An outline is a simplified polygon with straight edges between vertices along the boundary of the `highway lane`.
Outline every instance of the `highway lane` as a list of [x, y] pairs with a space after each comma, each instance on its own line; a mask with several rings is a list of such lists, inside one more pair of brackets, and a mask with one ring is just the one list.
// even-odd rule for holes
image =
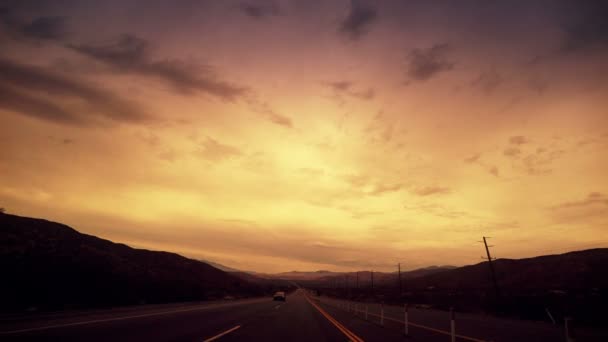
[[[444, 342], [450, 339], [448, 335], [410, 325], [410, 338], [403, 337], [403, 307], [384, 306], [385, 321], [382, 327], [379, 318], [380, 308], [379, 304], [368, 304], [368, 320], [364, 319], [364, 303], [359, 303], [358, 311], [344, 309], [345, 302], [331, 298], [309, 296], [302, 288], [289, 295], [286, 302], [276, 302], [267, 297], [243, 300], [127, 307], [108, 310], [94, 310], [0, 317], [0, 341], [7, 341], [145, 341], [210, 341], [407, 341]], [[457, 314], [456, 329], [458, 334], [471, 338], [470, 341], [560, 341], [565, 339], [561, 328], [549, 325], [477, 315]], [[449, 332], [449, 314], [441, 311], [410, 308], [409, 314], [410, 322]], [[601, 339], [586, 338], [579, 341], [600, 341]], [[467, 341], [461, 337], [456, 341]]]
[[[298, 290], [289, 296], [286, 302], [275, 302], [268, 298], [246, 300], [179, 305], [147, 306], [114, 310], [97, 310], [74, 313], [59, 313], [36, 316], [6, 317], [0, 321], [0, 340], [7, 341], [130, 341], [285, 341], [402, 341], [402, 335], [370, 323], [353, 319], [351, 315], [340, 310], [330, 313], [311, 303], [307, 298], [304, 290]], [[349, 326], [341, 324], [342, 320], [349, 322]], [[356, 334], [351, 331], [352, 326], [357, 329]]]
[[[487, 315], [456, 313], [456, 333], [469, 338], [469, 342], [477, 340], [486, 341], [505, 342], [512, 341], [530, 342], [559, 341], [565, 340], [565, 333], [562, 327], [540, 322], [527, 321], [494, 317]], [[410, 322], [443, 331], [444, 333], [424, 329], [414, 326], [410, 326], [410, 334], [412, 338], [421, 338], [425, 341], [445, 341], [450, 336], [445, 334], [450, 332], [450, 317], [449, 312], [437, 310], [409, 308], [408, 313]], [[394, 306], [384, 305], [385, 327], [394, 330], [403, 331], [404, 311], [403, 306]], [[359, 305], [358, 317], [363, 320], [365, 307], [368, 306], [368, 319], [372, 322], [379, 324], [380, 318], [380, 304], [372, 303], [357, 303], [351, 302], [351, 308], [355, 305]], [[577, 330], [574, 335], [585, 341], [607, 341], [608, 336], [605, 332]], [[353, 309], [348, 310], [348, 302], [326, 297], [319, 298], [322, 305], [353, 314]], [[466, 341], [466, 339], [458, 337], [457, 341]]]
[[3, 322], [0, 331], [0, 340], [33, 341], [45, 341], [49, 340], [66, 341], [138, 341], [142, 340], [151, 341], [200, 341], [213, 336], [225, 329], [236, 325], [251, 317], [274, 308], [275, 304], [268, 297], [259, 299], [222, 303], [214, 303], [153, 309], [142, 308], [138, 310], [123, 310], [116, 314], [112, 312], [97, 312], [92, 315], [88, 315], [57, 319], [44, 319], [40, 321], [29, 321], [27, 325]]

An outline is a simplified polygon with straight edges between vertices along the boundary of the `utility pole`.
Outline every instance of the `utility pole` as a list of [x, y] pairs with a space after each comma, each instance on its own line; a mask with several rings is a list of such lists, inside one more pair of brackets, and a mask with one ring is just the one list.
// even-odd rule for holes
[[401, 296], [403, 292], [402, 291], [402, 283], [401, 274], [400, 263], [398, 263], [398, 274], [399, 290], [399, 295]]
[[359, 273], [357, 270], [356, 275], [356, 287], [358, 291], [359, 288]]
[[374, 285], [374, 272], [375, 271], [371, 270], [371, 287], [373, 293]]
[[493, 259], [490, 254], [489, 247], [494, 247], [492, 246], [488, 246], [487, 241], [486, 239], [490, 237], [483, 237], [483, 242], [485, 247], [487, 258], [490, 270], [492, 280], [495, 292], [496, 298], [498, 299], [500, 295], [500, 293], [496, 277], [493, 263]]
[[348, 299], [349, 297], [350, 299], [350, 293], [349, 278], [347, 273], [345, 276], [345, 291]]

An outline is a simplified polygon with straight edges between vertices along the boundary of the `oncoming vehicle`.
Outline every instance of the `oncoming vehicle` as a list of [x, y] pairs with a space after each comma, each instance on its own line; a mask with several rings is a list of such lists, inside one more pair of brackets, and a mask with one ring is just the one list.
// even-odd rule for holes
[[281, 291], [277, 291], [273, 296], [273, 300], [276, 301], [286, 301], [286, 296], [285, 292]]

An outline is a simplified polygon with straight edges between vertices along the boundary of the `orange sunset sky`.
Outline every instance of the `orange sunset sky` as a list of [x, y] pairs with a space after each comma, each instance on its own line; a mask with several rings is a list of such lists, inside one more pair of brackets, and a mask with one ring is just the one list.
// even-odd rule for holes
[[608, 6], [603, 1], [299, 1], [4, 1], [0, 2], [0, 205], [11, 213], [63, 222], [83, 232], [141, 248], [174, 251], [189, 257], [214, 261], [236, 268], [266, 272], [297, 270], [393, 270], [399, 261], [407, 269], [442, 264], [460, 265], [481, 262], [481, 236], [492, 236], [494, 256], [515, 258], [608, 246]]

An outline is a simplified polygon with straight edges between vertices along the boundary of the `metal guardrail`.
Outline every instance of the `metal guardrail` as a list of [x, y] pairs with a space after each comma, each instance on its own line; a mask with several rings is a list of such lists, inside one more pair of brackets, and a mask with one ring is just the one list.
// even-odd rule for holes
[[[451, 328], [450, 331], [435, 328], [409, 321], [407, 311], [407, 307], [404, 307], [404, 320], [399, 319], [384, 315], [383, 305], [379, 314], [369, 312], [368, 305], [365, 305], [365, 311], [359, 310], [359, 303], [354, 306], [355, 317], [360, 313], [364, 315], [364, 319], [368, 321], [368, 316], [378, 317], [380, 320], [380, 325], [384, 326], [384, 320], [390, 321], [404, 325], [404, 333], [408, 335], [410, 326], [429, 331], [449, 336], [451, 337], [451, 341], [454, 342], [456, 338], [467, 341], [476, 342], [492, 342], [490, 341], [464, 335], [458, 334], [455, 331], [456, 322], [453, 310], [450, 315], [450, 324]], [[351, 312], [352, 303], [348, 302], [343, 302], [339, 300], [333, 300], [339, 303], [337, 305], [333, 305], [329, 302], [325, 301], [321, 301], [320, 297], [312, 297], [321, 303], [329, 305], [348, 312]]]

